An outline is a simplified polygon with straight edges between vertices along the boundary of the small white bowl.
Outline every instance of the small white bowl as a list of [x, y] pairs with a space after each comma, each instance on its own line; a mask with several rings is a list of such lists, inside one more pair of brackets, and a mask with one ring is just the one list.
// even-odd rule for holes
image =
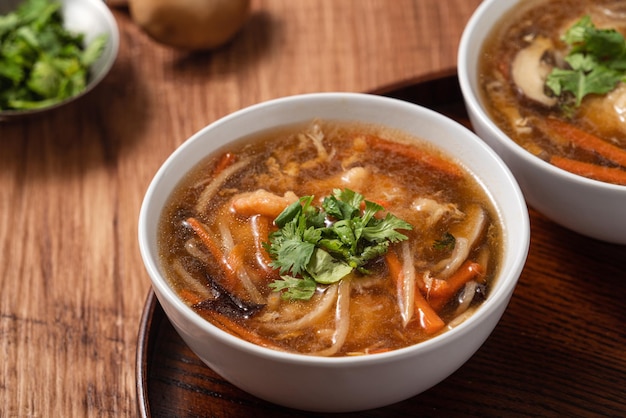
[[519, 4], [517, 1], [485, 0], [480, 5], [468, 22], [461, 39], [458, 54], [458, 75], [468, 114], [475, 132], [499, 154], [513, 172], [523, 191], [528, 204], [558, 224], [586, 236], [611, 243], [626, 244], [626, 187], [593, 180], [573, 174], [558, 168], [529, 153], [510, 138], [492, 121], [483, 104], [478, 85], [478, 67], [483, 43], [496, 23], [512, 8]]
[[[44, 112], [63, 106], [83, 96], [93, 89], [108, 73], [116, 60], [119, 48], [119, 30], [113, 14], [102, 0], [59, 0], [62, 5], [62, 14], [65, 28], [75, 33], [83, 33], [86, 45], [99, 35], [104, 34], [108, 36], [107, 44], [101, 55], [90, 68], [90, 74], [87, 86], [81, 93], [51, 106], [30, 110], [10, 110], [0, 111], [0, 121], [35, 115]], [[0, 14], [4, 15], [18, 7], [22, 0], [4, 0], [0, 6]]]
[[[303, 410], [330, 412], [354, 411], [380, 407], [403, 400], [420, 393], [445, 379], [467, 361], [489, 336], [507, 306], [525, 262], [529, 244], [529, 219], [522, 193], [509, 170], [497, 155], [470, 131], [461, 125], [433, 111], [402, 101], [373, 95], [349, 93], [318, 93], [284, 98], [262, 103], [239, 111], [209, 125], [184, 142], [164, 163], [149, 186], [140, 212], [138, 237], [142, 256], [156, 295], [170, 321], [191, 349], [211, 368], [236, 386], [258, 397], [277, 404]], [[470, 318], [457, 327], [425, 342], [391, 352], [367, 356], [327, 358], [281, 352], [255, 345], [237, 338], [210, 324], [180, 300], [163, 275], [157, 248], [157, 225], [167, 199], [186, 173], [207, 155], [230, 141], [278, 126], [309, 121], [315, 118], [372, 123], [397, 129], [430, 142], [462, 162], [488, 191], [499, 215], [504, 230], [503, 255], [500, 273], [488, 298]]]

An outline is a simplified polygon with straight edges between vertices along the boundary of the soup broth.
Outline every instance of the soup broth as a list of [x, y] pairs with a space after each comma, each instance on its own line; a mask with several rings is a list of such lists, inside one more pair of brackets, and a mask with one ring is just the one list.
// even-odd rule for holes
[[[278, 350], [324, 356], [362, 355], [393, 350], [424, 341], [463, 321], [484, 300], [495, 280], [501, 259], [502, 230], [490, 199], [475, 178], [458, 164], [428, 145], [402, 133], [375, 126], [317, 120], [307, 124], [286, 127], [245, 138], [216, 152], [191, 170], [172, 195], [163, 213], [159, 228], [159, 248], [162, 266], [171, 284], [183, 301], [214, 325], [251, 342]], [[332, 283], [316, 283], [308, 298], [293, 298], [274, 284], [283, 282], [286, 273], [277, 267], [269, 242], [280, 233], [277, 217], [287, 208], [302, 207], [302, 197], [311, 196], [311, 206], [319, 207], [324, 197], [337, 195], [340, 191], [354, 193], [375, 204], [361, 202], [354, 216], [362, 216], [370, 206], [381, 205], [372, 222], [380, 225], [390, 217], [408, 223], [396, 231], [405, 237], [383, 245], [385, 249]], [[337, 217], [326, 215], [320, 229], [338, 226]], [[282, 252], [285, 258], [297, 257], [297, 250]], [[296, 272], [291, 278], [299, 281], [301, 275]]]
[[[598, 91], [577, 94], [564, 90], [557, 94], [548, 82], [550, 77], [556, 77], [555, 69], [565, 71], [562, 76], [585, 73], [585, 81], [577, 84], [591, 86], [597, 76], [587, 71], [575, 70], [577, 64], [569, 56], [580, 43], [573, 43], [567, 35], [570, 28], [588, 16], [594, 28], [601, 30], [613, 30], [622, 35], [626, 34], [626, 2], [611, 0], [524, 0], [505, 16], [490, 34], [484, 46], [479, 65], [479, 81], [484, 103], [496, 124], [517, 143], [531, 153], [565, 170], [601, 181], [626, 185], [626, 85], [622, 82], [608, 82], [606, 93]], [[604, 64], [605, 56], [598, 58]], [[603, 77], [609, 72], [602, 71]]]

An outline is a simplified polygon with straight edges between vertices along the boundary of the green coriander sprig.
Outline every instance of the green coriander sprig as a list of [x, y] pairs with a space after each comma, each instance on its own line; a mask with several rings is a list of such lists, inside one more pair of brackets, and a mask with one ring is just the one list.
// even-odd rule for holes
[[269, 243], [264, 244], [272, 260], [272, 267], [278, 269], [282, 278], [269, 285], [276, 291], [283, 291], [282, 298], [307, 300], [312, 297], [318, 284], [331, 284], [339, 281], [355, 270], [365, 274], [369, 273], [366, 267], [368, 262], [386, 253], [390, 244], [408, 239], [400, 230], [411, 230], [413, 226], [388, 212], [384, 218], [377, 218], [376, 214], [384, 209], [381, 205], [367, 200], [360, 194], [348, 189], [341, 190], [335, 189], [333, 194], [324, 198], [320, 208], [312, 206], [314, 196], [305, 196], [286, 208], [274, 221], [280, 229], [269, 236]]
[[589, 16], [584, 16], [567, 31], [563, 39], [571, 48], [565, 59], [570, 68], [554, 68], [546, 80], [546, 86], [550, 88], [555, 95], [563, 97], [567, 93], [573, 95], [575, 106], [580, 106], [582, 99], [589, 94], [605, 94], [613, 90], [619, 82], [626, 80], [626, 41], [620, 33], [613, 29], [597, 29]]

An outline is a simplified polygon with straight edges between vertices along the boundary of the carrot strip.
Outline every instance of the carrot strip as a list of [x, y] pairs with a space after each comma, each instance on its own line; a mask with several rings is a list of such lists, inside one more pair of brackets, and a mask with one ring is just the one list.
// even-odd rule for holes
[[421, 326], [427, 334], [432, 334], [437, 332], [445, 326], [444, 322], [429, 302], [417, 288], [416, 290], [415, 301], [415, 305], [419, 320]]
[[366, 139], [368, 144], [371, 148], [396, 154], [401, 155], [414, 161], [419, 165], [426, 166], [434, 170], [445, 174], [454, 178], [460, 178], [462, 175], [462, 171], [459, 166], [438, 156], [425, 152], [415, 147], [387, 140], [374, 136], [367, 136]]
[[550, 158], [550, 163], [560, 168], [575, 174], [601, 181], [621, 185], [626, 185], [626, 171], [618, 168], [601, 166], [596, 164], [583, 162], [562, 157], [554, 156]]
[[281, 348], [271, 341], [247, 329], [224, 315], [214, 311], [208, 312], [212, 320], [212, 323], [221, 329], [231, 334], [241, 338], [249, 342], [262, 346], [281, 350]]
[[433, 282], [428, 291], [429, 299], [431, 306], [436, 310], [441, 309], [466, 283], [475, 278], [484, 274], [484, 270], [481, 265], [471, 260], [466, 260], [460, 268], [446, 280], [436, 279]]
[[399, 279], [402, 273], [402, 265], [397, 255], [394, 250], [389, 250], [384, 257], [391, 275], [396, 281], [400, 281]]
[[213, 172], [213, 176], [216, 176], [236, 161], [236, 155], [229, 152], [224, 153], [216, 165]]
[[597, 136], [582, 130], [566, 122], [553, 118], [549, 118], [545, 120], [545, 125], [549, 134], [554, 135], [569, 140], [569, 142], [585, 150], [594, 152], [613, 162], [626, 168], [626, 151], [617, 146], [610, 143]]
[[189, 305], [194, 305], [201, 302], [202, 298], [201, 297], [190, 290], [186, 288], [182, 288], [178, 290], [178, 295]]
[[195, 218], [191, 217], [186, 220], [189, 225], [196, 234], [207, 249], [220, 264], [224, 270], [228, 281], [225, 285], [230, 285], [230, 288], [234, 288], [235, 283], [237, 282], [236, 275], [236, 271], [230, 263], [220, 248], [214, 241], [201, 222]]
[[[424, 331], [429, 334], [435, 333], [445, 326], [444, 322], [431, 306], [421, 293], [417, 287], [415, 293], [415, 298], [414, 302], [417, 313], [418, 311], [419, 324]], [[399, 287], [403, 283], [402, 276], [402, 265], [396, 253], [391, 249], [384, 257], [391, 275]]]

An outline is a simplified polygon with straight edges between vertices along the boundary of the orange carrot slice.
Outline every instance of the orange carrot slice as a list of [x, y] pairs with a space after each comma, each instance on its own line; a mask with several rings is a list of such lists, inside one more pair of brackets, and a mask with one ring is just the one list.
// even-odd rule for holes
[[441, 309], [467, 282], [484, 274], [484, 270], [481, 265], [471, 260], [466, 260], [455, 273], [445, 280], [438, 279], [434, 279], [433, 282], [428, 291], [429, 301], [432, 307], [437, 311]]
[[454, 163], [436, 155], [424, 151], [416, 147], [388, 140], [375, 136], [367, 136], [366, 139], [368, 144], [371, 148], [384, 151], [403, 156], [412, 160], [419, 165], [428, 167], [435, 171], [443, 173], [454, 178], [458, 178], [462, 176], [462, 171], [460, 167]]
[[580, 129], [568, 123], [558, 119], [552, 118], [545, 119], [546, 130], [549, 136], [555, 135], [561, 139], [567, 140], [571, 143], [587, 151], [594, 152], [614, 163], [626, 167], [626, 150], [610, 143], [595, 135]]
[[222, 172], [225, 169], [231, 165], [236, 161], [236, 155], [229, 152], [226, 152], [226, 153], [222, 155], [220, 159], [217, 163], [215, 167], [213, 172], [213, 176], [215, 176]]
[[[414, 305], [416, 309], [418, 321], [417, 321], [422, 329], [428, 334], [432, 334], [440, 330], [445, 326], [444, 322], [421, 293], [419, 289], [416, 286], [414, 301]], [[385, 258], [390, 274], [396, 282], [397, 286], [401, 286], [404, 281], [402, 277], [402, 264], [394, 250], [389, 250], [385, 256]]]
[[258, 334], [246, 328], [235, 321], [229, 318], [224, 315], [214, 311], [208, 311], [212, 323], [221, 329], [231, 334], [239, 337], [249, 342], [251, 342], [257, 345], [281, 350], [278, 346], [270, 340], [261, 336]]
[[418, 319], [421, 326], [427, 334], [434, 334], [443, 328], [445, 324], [441, 317], [437, 313], [430, 303], [426, 299], [418, 289], [416, 289], [415, 304]]
[[190, 290], [186, 288], [182, 288], [178, 290], [178, 294], [187, 304], [191, 306], [201, 302], [202, 298], [198, 295]]
[[[237, 281], [236, 276], [236, 271], [233, 266], [229, 263], [228, 259], [220, 248], [207, 231], [202, 223], [197, 218], [190, 217], [186, 221], [198, 237], [203, 244], [215, 259], [222, 267], [226, 275], [228, 281], [233, 289]], [[227, 285], [225, 282], [223, 285]]]
[[550, 159], [550, 163], [560, 168], [575, 174], [601, 181], [621, 185], [626, 185], [626, 171], [619, 168], [601, 166], [596, 164], [583, 162], [558, 156], [554, 156]]

